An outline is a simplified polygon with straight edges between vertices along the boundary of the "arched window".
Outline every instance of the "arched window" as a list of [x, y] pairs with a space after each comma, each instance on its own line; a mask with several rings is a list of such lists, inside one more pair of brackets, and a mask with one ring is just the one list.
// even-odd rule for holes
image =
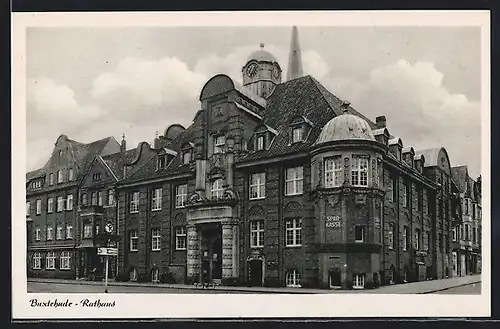
[[286, 273], [286, 286], [289, 287], [301, 287], [300, 280], [300, 273], [296, 270], [292, 270]]
[[211, 198], [214, 199], [218, 199], [222, 197], [223, 193], [223, 180], [221, 179], [215, 179], [217, 180], [213, 181], [211, 188]]

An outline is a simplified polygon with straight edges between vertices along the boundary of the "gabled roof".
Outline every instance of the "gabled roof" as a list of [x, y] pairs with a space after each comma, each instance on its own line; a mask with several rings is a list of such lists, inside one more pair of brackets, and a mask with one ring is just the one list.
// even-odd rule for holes
[[[80, 170], [77, 170], [77, 175], [81, 173], [86, 173], [92, 163], [97, 155], [101, 154], [108, 143], [113, 140], [117, 143], [114, 137], [110, 136], [87, 144], [69, 139], [65, 135], [61, 135], [58, 139], [63, 137], [67, 139], [68, 147], [74, 162], [78, 165]], [[44, 176], [52, 166], [51, 159], [52, 161], [52, 155], [47, 161], [43, 167], [33, 171], [28, 172], [25, 179], [30, 180], [34, 178]]]
[[460, 193], [462, 193], [466, 192], [467, 188], [467, 182], [466, 180], [468, 175], [467, 171], [467, 167], [468, 166], [465, 165], [461, 166], [451, 167], [451, 172], [452, 178], [458, 189]]
[[135, 157], [137, 152], [137, 148], [133, 148], [135, 149], [130, 149], [124, 152], [120, 152], [104, 156], [101, 156], [102, 160], [117, 178], [119, 181], [123, 176], [123, 169], [124, 165], [132, 162]]

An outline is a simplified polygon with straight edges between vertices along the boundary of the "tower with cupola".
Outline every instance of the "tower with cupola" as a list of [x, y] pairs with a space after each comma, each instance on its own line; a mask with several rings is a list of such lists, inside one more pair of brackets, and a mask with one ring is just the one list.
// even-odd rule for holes
[[243, 85], [259, 96], [265, 98], [271, 94], [277, 84], [280, 84], [282, 80], [282, 70], [277, 60], [274, 55], [264, 49], [264, 44], [260, 43], [260, 50], [251, 53], [242, 69], [242, 75]]

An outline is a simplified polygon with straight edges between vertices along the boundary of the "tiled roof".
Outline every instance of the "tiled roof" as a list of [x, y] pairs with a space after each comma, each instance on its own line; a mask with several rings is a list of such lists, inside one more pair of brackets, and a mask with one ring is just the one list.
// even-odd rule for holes
[[124, 152], [120, 152], [104, 156], [101, 156], [103, 160], [118, 179], [121, 179], [123, 176], [123, 167], [126, 163], [130, 163], [135, 157], [137, 153], [137, 148], [133, 148]]
[[187, 142], [193, 142], [194, 137], [194, 133], [201, 125], [202, 116], [197, 115], [193, 124], [179, 134], [172, 142], [167, 145], [168, 148], [177, 152], [177, 154], [167, 167], [168, 168], [157, 170], [157, 156], [152, 157], [141, 165], [129, 171], [126, 178], [120, 181], [119, 184], [125, 184], [139, 181], [159, 178], [171, 175], [186, 173], [193, 171], [194, 169], [191, 164], [185, 165], [182, 164], [182, 156], [181, 147]]
[[[68, 139], [67, 142], [74, 161], [80, 166], [80, 170], [76, 173], [86, 173], [86, 172], [96, 156], [102, 152], [104, 148], [113, 137], [107, 137], [102, 139], [86, 144], [76, 141]], [[29, 180], [38, 177], [44, 176], [52, 165], [50, 157], [49, 159], [43, 167], [33, 171], [28, 172], [26, 175], [26, 179]]]
[[[322, 129], [329, 120], [343, 113], [343, 111], [340, 107], [343, 102], [331, 93], [316, 80], [309, 75], [300, 78], [294, 79], [278, 85], [267, 100], [267, 105], [264, 117], [264, 123], [278, 131], [278, 134], [268, 149], [250, 153], [242, 161], [251, 160], [309, 150], [318, 137]], [[289, 123], [292, 118], [298, 115], [302, 115], [312, 123], [312, 128], [307, 140], [303, 143], [297, 143], [289, 146]], [[376, 125], [351, 107], [348, 107], [348, 113], [357, 115], [366, 120], [372, 129], [376, 129]]]
[[461, 193], [464, 193], [466, 190], [466, 179], [468, 175], [467, 174], [467, 167], [468, 166], [464, 165], [462, 166], [453, 167], [452, 166], [451, 171], [452, 178]]

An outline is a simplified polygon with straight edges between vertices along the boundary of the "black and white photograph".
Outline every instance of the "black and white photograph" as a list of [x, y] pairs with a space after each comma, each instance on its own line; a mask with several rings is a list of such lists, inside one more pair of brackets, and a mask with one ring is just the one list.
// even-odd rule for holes
[[13, 140], [17, 146], [13, 156], [13, 310], [21, 318], [271, 317], [276, 316], [488, 316], [490, 311], [489, 110], [489, 12], [241, 12], [13, 14]]

